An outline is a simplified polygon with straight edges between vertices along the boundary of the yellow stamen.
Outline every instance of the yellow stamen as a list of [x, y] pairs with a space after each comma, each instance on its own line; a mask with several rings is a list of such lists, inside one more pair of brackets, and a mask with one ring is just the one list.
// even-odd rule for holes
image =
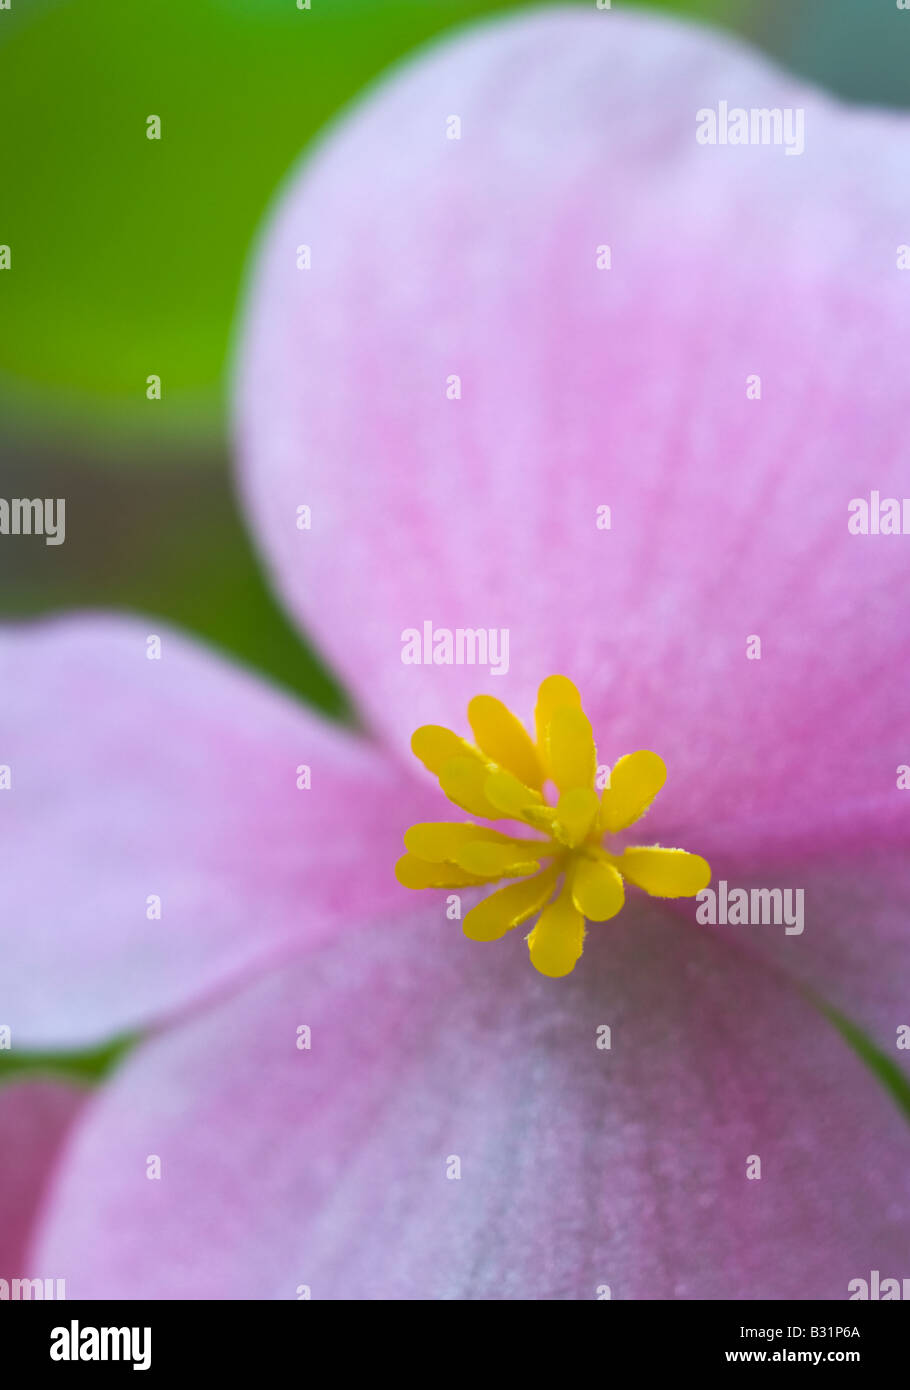
[[545, 769], [549, 770], [549, 728], [553, 715], [558, 708], [566, 706], [581, 708], [581, 697], [573, 683], [562, 675], [554, 675], [545, 679], [539, 687], [535, 714], [535, 729], [538, 753]]
[[585, 918], [575, 906], [565, 885], [558, 898], [545, 907], [536, 925], [528, 937], [531, 962], [540, 973], [553, 978], [561, 977], [571, 972], [582, 953], [585, 930]]
[[454, 758], [467, 756], [479, 757], [476, 751], [463, 739], [451, 731], [441, 726], [427, 725], [417, 729], [411, 739], [411, 749], [430, 771], [438, 775], [444, 764]]
[[458, 851], [470, 842], [483, 842], [510, 846], [523, 843], [489, 827], [477, 825], [471, 822], [458, 823], [444, 822], [428, 822], [415, 824], [405, 832], [404, 839], [405, 848], [415, 857], [430, 862], [455, 862]]
[[558, 880], [558, 866], [554, 865], [536, 875], [494, 892], [480, 902], [466, 914], [463, 924], [464, 935], [475, 941], [489, 941], [496, 940], [540, 911], [552, 895]]
[[533, 854], [533, 846], [483, 844], [479, 842], [463, 846], [457, 853], [455, 862], [466, 871], [486, 878], [505, 877], [523, 877], [537, 872], [540, 867]]
[[[710, 882], [710, 867], [702, 857], [679, 849], [642, 846], [615, 853], [602, 844], [604, 836], [624, 831], [646, 812], [666, 780], [666, 768], [659, 755], [643, 749], [619, 758], [600, 799], [595, 790], [597, 755], [593, 734], [576, 687], [565, 676], [553, 675], [541, 683], [535, 712], [536, 742], [499, 699], [480, 695], [470, 702], [468, 714], [476, 745], [440, 726], [424, 725], [413, 734], [412, 749], [456, 806], [485, 820], [514, 820], [547, 837], [509, 835], [472, 822], [429, 822], [412, 826], [405, 834], [406, 853], [396, 864], [397, 880], [410, 889], [473, 887], [511, 878], [519, 880], [490, 894], [466, 913], [463, 933], [474, 941], [493, 941], [540, 913], [528, 940], [531, 962], [540, 973], [555, 978], [571, 973], [582, 952], [586, 921], [607, 921], [620, 911], [625, 901], [624, 879], [657, 898], [694, 896]], [[546, 781], [554, 782], [560, 794], [554, 806], [543, 793]]]
[[598, 814], [598, 801], [595, 791], [590, 787], [576, 787], [561, 794], [556, 810], [553, 833], [566, 846], [573, 848], [581, 844], [586, 838]]
[[485, 795], [498, 809], [502, 815], [510, 818], [523, 819], [529, 808], [543, 804], [540, 793], [526, 786], [510, 772], [503, 770], [496, 770], [489, 775], [484, 786]]
[[582, 709], [564, 705], [555, 711], [550, 721], [548, 732], [549, 763], [552, 778], [561, 792], [580, 788], [593, 789], [596, 772], [596, 753], [591, 725]]
[[405, 887], [416, 890], [431, 888], [456, 887], [478, 885], [484, 882], [483, 878], [477, 875], [470, 874], [458, 866], [448, 863], [432, 863], [421, 860], [410, 854], [406, 854], [397, 861], [395, 871], [398, 881]]
[[667, 774], [665, 765], [658, 755], [648, 751], [640, 751], [620, 758], [613, 767], [609, 784], [602, 792], [600, 819], [602, 828], [612, 834], [617, 834], [638, 820], [648, 808], [665, 783]]
[[589, 920], [598, 922], [607, 920], [617, 914], [624, 905], [624, 890], [622, 877], [614, 865], [604, 860], [579, 858], [574, 870], [572, 881], [572, 898], [577, 909]]
[[622, 875], [652, 896], [670, 898], [695, 895], [709, 885], [711, 875], [710, 866], [702, 857], [682, 850], [655, 846], [629, 848], [620, 856], [614, 858], [612, 862]]
[[468, 718], [478, 746], [491, 761], [513, 773], [516, 778], [531, 788], [540, 790], [544, 780], [543, 769], [533, 742], [521, 723], [502, 702], [490, 696], [477, 696], [468, 705]]
[[440, 786], [450, 801], [464, 810], [487, 819], [500, 819], [501, 813], [485, 796], [485, 786], [489, 773], [484, 763], [466, 756], [458, 756], [444, 763], [439, 773]]

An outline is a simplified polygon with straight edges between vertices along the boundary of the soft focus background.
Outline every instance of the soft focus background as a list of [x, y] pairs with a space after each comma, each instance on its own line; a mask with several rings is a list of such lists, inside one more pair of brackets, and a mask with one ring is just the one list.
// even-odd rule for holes
[[[0, 272], [0, 496], [66, 497], [66, 542], [58, 548], [11, 536], [0, 547], [0, 619], [89, 605], [135, 609], [177, 623], [240, 656], [332, 714], [344, 716], [344, 695], [290, 627], [267, 591], [234, 501], [227, 423], [228, 366], [238, 293], [255, 231], [282, 178], [319, 129], [382, 71], [433, 35], [487, 13], [517, 8], [512, 0], [314, 0], [308, 12], [289, 0], [19, 0], [0, 17], [0, 240], [12, 247], [12, 269]], [[910, 105], [910, 13], [898, 13], [894, 0], [657, 0], [652, 7], [718, 24], [760, 46], [784, 64], [851, 100]], [[112, 1053], [72, 1061], [87, 1076], [99, 1073]], [[162, 119], [162, 140], [146, 140], [145, 121], [151, 113]], [[162, 377], [163, 400], [146, 400], [146, 376]], [[0, 1053], [0, 1075], [24, 1064]]]

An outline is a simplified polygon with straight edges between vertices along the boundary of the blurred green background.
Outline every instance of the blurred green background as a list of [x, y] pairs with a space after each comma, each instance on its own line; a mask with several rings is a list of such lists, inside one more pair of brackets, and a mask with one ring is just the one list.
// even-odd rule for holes
[[[0, 16], [0, 242], [12, 247], [12, 268], [0, 273], [0, 440], [3, 496], [66, 496], [68, 538], [60, 548], [14, 538], [0, 548], [0, 616], [7, 618], [90, 604], [137, 609], [177, 622], [238, 655], [330, 713], [345, 715], [343, 695], [289, 626], [265, 586], [234, 500], [225, 415], [225, 367], [239, 287], [252, 237], [280, 180], [318, 129], [377, 74], [434, 34], [488, 12], [519, 8], [512, 0], [313, 0], [308, 12], [289, 0], [18, 0]], [[899, 13], [894, 0], [656, 0], [652, 7], [701, 18], [743, 35], [789, 66], [849, 98], [901, 106], [910, 100], [910, 13]], [[163, 378], [163, 400], [152, 405], [145, 399], [145, 379], [153, 371]], [[154, 112], [163, 120], [163, 139], [145, 139], [145, 118]]]

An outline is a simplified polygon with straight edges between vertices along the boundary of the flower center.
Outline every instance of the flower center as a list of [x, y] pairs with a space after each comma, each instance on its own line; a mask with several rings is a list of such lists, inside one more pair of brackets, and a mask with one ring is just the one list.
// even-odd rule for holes
[[[421, 726], [412, 736], [412, 748], [455, 806], [482, 820], [517, 823], [511, 834], [472, 821], [420, 823], [404, 834], [406, 853], [395, 866], [399, 882], [411, 889], [473, 887], [514, 879], [476, 904], [464, 917], [464, 934], [474, 941], [492, 941], [537, 916], [537, 922], [527, 937], [532, 965], [543, 975], [554, 977], [570, 974], [582, 952], [586, 921], [603, 922], [619, 913], [625, 901], [624, 879], [656, 897], [694, 896], [710, 882], [710, 868], [701, 856], [661, 846], [631, 847], [616, 855], [605, 847], [604, 838], [627, 829], [645, 813], [666, 780], [666, 767], [658, 754], [642, 749], [617, 760], [600, 796], [595, 789], [598, 763], [592, 729], [575, 686], [564, 676], [554, 675], [541, 682], [535, 713], [535, 738], [499, 699], [481, 694], [467, 708], [473, 743], [438, 725]], [[557, 789], [556, 801], [545, 794], [549, 782]]]

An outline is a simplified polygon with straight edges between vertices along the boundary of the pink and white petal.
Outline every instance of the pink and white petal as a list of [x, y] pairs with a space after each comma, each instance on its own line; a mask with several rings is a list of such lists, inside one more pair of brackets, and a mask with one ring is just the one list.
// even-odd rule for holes
[[[392, 875], [404, 827], [431, 806], [409, 777], [347, 731], [331, 726], [255, 677], [153, 620], [85, 616], [5, 629], [0, 636], [0, 687], [3, 691], [2, 754], [12, 785], [0, 793], [0, 1019], [12, 1028], [13, 1047], [75, 1047], [139, 1026], [232, 982], [280, 954], [345, 929], [351, 915], [362, 918], [403, 896]], [[161, 658], [147, 659], [148, 634], [161, 636]], [[298, 791], [298, 768], [311, 768], [311, 787]]]
[[[828, 829], [904, 823], [891, 769], [907, 759], [904, 705], [910, 616], [905, 600], [906, 538], [847, 534], [850, 498], [905, 493], [906, 292], [895, 258], [907, 235], [910, 118], [844, 107], [709, 29], [590, 8], [529, 13], [481, 26], [423, 52], [363, 101], [290, 181], [258, 256], [239, 368], [238, 430], [243, 483], [260, 541], [285, 600], [340, 671], [372, 721], [401, 748], [421, 721], [464, 728], [467, 698], [486, 690], [529, 716], [540, 677], [562, 671], [579, 683], [605, 763], [640, 747], [661, 753], [671, 776], [648, 818], [671, 845], [664, 824], [692, 833], [713, 821], [731, 844], [809, 843]], [[429, 621], [437, 626], [509, 629], [509, 673], [498, 677], [479, 667], [403, 665], [401, 633]], [[698, 144], [696, 114], [719, 103], [805, 112], [805, 149]], [[295, 529], [299, 504], [312, 506], [312, 531]], [[299, 243], [312, 246], [312, 270], [297, 269]], [[747, 376], [761, 377], [762, 399], [747, 399]], [[749, 636], [762, 638], [761, 660], [746, 659]], [[597, 529], [600, 506], [611, 507], [612, 530]], [[446, 398], [449, 376], [461, 377], [461, 399]], [[612, 250], [612, 270], [595, 266], [602, 246]], [[462, 138], [447, 139], [447, 121], [458, 116]]]
[[0, 1085], [0, 1280], [63, 1277], [51, 1269], [41, 1270], [27, 1262], [27, 1252], [33, 1226], [66, 1137], [87, 1095], [83, 1088], [56, 1081], [30, 1078], [10, 1080]]
[[[518, 932], [495, 945], [467, 944], [439, 900], [432, 910], [339, 940], [144, 1044], [111, 1082], [78, 1132], [36, 1245], [36, 1260], [63, 1271], [74, 1297], [278, 1298], [355, 1299], [595, 1299], [606, 1284], [615, 1298], [845, 1299], [848, 1282], [873, 1268], [900, 1272], [910, 1236], [910, 1132], [895, 1103], [829, 1025], [777, 974], [651, 907], [590, 931], [582, 961], [572, 976], [554, 983], [532, 972]], [[148, 1156], [161, 1157], [160, 1180], [145, 1176]], [[612, 1030], [610, 1050], [597, 1046], [604, 1024]], [[297, 1047], [303, 1024], [310, 1028], [309, 1049]]]

